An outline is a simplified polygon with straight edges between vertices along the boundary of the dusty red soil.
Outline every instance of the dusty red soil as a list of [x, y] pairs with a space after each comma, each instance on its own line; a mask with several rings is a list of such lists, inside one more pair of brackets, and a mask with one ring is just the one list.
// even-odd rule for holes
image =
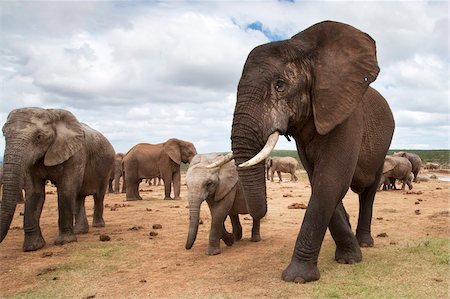
[[[65, 292], [62, 296], [84, 298], [91, 296], [97, 298], [148, 297], [191, 297], [219, 294], [234, 297], [271, 297], [268, 289], [282, 287], [285, 283], [280, 280], [281, 272], [287, 264], [306, 209], [288, 209], [293, 203], [308, 204], [310, 188], [303, 173], [298, 182], [268, 183], [268, 213], [261, 225], [262, 242], [250, 243], [251, 217], [242, 215], [243, 240], [228, 248], [221, 242], [222, 254], [217, 256], [205, 256], [211, 219], [205, 203], [201, 215], [204, 224], [200, 226], [196, 242], [191, 250], [184, 249], [188, 227], [187, 190], [182, 186], [182, 201], [163, 201], [163, 187], [141, 184], [143, 201], [126, 202], [124, 194], [108, 194], [105, 200], [105, 228], [91, 228], [89, 233], [78, 237], [78, 242], [61, 246], [52, 245], [57, 233], [57, 208], [56, 193], [54, 187], [47, 187], [47, 199], [41, 219], [41, 228], [48, 245], [39, 251], [24, 253], [21, 249], [23, 240], [22, 217], [23, 205], [18, 206], [9, 234], [0, 245], [1, 266], [0, 271], [0, 297], [9, 296], [27, 291], [35, 291], [45, 284], [51, 283], [52, 275], [47, 273], [55, 270], [54, 283]], [[411, 240], [428, 236], [439, 236], [448, 237], [449, 211], [449, 183], [435, 180], [415, 184], [412, 192], [400, 191], [378, 191], [375, 205], [372, 232], [378, 248], [403, 240]], [[353, 228], [356, 227], [358, 212], [358, 196], [349, 190], [344, 200]], [[91, 247], [103, 253], [97, 259], [106, 263], [97, 265], [100, 273], [95, 273], [96, 251], [92, 252]], [[87, 198], [87, 214], [91, 222], [93, 202], [91, 198]], [[328, 232], [323, 247], [334, 246]], [[109, 237], [110, 241], [103, 242], [99, 240], [101, 234]], [[387, 237], [375, 237], [384, 232]], [[117, 255], [113, 252], [114, 248], [119, 248]], [[111, 247], [112, 253], [105, 253]]]

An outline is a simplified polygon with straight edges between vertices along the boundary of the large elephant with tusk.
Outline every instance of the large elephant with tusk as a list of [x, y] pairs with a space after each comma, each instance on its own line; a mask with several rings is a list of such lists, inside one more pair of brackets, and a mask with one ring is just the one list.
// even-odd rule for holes
[[[317, 280], [320, 276], [317, 264], [319, 253], [325, 233], [328, 227], [336, 244], [335, 259], [341, 263], [353, 263], [361, 261], [362, 255], [359, 246], [373, 246], [371, 230], [372, 207], [383, 166], [384, 158], [390, 145], [394, 129], [394, 120], [388, 103], [377, 91], [368, 85], [376, 79], [379, 71], [374, 40], [368, 35], [351, 26], [337, 22], [325, 21], [312, 26], [294, 36], [290, 39], [261, 45], [252, 50], [247, 59], [238, 86], [237, 97], [232, 126], [232, 149], [249, 212], [254, 219], [261, 219], [267, 212], [265, 169], [264, 161], [269, 155], [281, 135], [294, 137], [299, 156], [309, 178], [312, 192], [289, 266], [282, 272], [282, 280], [302, 283]], [[356, 234], [352, 232], [342, 201], [349, 188], [359, 194], [360, 210]]]

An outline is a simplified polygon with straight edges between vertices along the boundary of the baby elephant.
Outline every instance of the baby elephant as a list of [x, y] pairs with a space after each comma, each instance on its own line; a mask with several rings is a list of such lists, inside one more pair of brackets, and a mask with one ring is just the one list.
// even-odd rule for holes
[[[242, 237], [242, 228], [239, 219], [239, 214], [248, 214], [247, 208], [242, 189], [238, 180], [238, 174], [233, 160], [219, 167], [208, 169], [207, 166], [220, 158], [219, 154], [198, 154], [192, 160], [186, 176], [186, 182], [188, 190], [188, 194], [190, 214], [190, 221], [187, 241], [185, 245], [186, 249], [191, 249], [196, 238], [199, 222], [200, 207], [203, 201], [207, 201], [211, 214], [211, 228], [209, 238], [209, 243], [206, 255], [212, 255], [220, 254], [220, 238], [224, 241], [227, 246], [231, 246], [235, 240], [240, 240]], [[256, 242], [260, 241], [260, 220], [253, 220], [252, 236], [251, 241]], [[233, 233], [228, 233], [225, 228], [224, 223], [227, 216], [230, 216], [232, 225]]]
[[404, 190], [406, 183], [411, 191], [412, 187], [411, 180], [412, 164], [408, 159], [403, 157], [391, 156], [387, 155], [385, 159], [383, 167], [383, 172], [380, 179], [380, 185], [387, 182], [394, 183], [395, 188], [395, 180], [397, 179], [402, 181], [402, 190]]

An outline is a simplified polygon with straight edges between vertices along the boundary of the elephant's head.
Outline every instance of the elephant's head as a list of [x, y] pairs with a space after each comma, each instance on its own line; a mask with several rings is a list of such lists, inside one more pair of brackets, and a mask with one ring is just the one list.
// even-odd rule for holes
[[12, 220], [21, 189], [21, 182], [27, 170], [38, 161], [42, 159], [45, 166], [54, 166], [62, 163], [70, 158], [84, 146], [84, 132], [81, 125], [73, 114], [65, 110], [57, 109], [27, 108], [13, 110], [9, 115], [3, 129], [3, 133], [6, 140], [6, 146], [4, 156], [4, 163], [3, 192], [0, 213], [0, 242], [4, 239], [7, 233]]
[[238, 174], [233, 160], [219, 167], [213, 168], [207, 168], [208, 165], [216, 160], [219, 156], [216, 154], [206, 154], [202, 155], [197, 155], [193, 158], [186, 175], [186, 182], [188, 189], [188, 195], [190, 214], [190, 221], [187, 241], [185, 245], [186, 249], [190, 249], [195, 241], [198, 229], [200, 208], [203, 201], [207, 200], [212, 204], [216, 204], [222, 200], [234, 187], [238, 181]]
[[171, 138], [164, 143], [164, 150], [167, 155], [177, 164], [181, 164], [181, 162], [186, 163], [190, 163], [192, 159], [197, 153], [195, 146], [190, 142], [189, 142], [174, 138]]
[[232, 150], [237, 166], [251, 158], [251, 163], [244, 164], [245, 168], [239, 167], [239, 177], [242, 183], [250, 213], [255, 219], [259, 219], [265, 215], [267, 207], [263, 160], [268, 156], [275, 145], [279, 134], [287, 136], [301, 137], [305, 143], [315, 134], [326, 135], [338, 125], [346, 120], [360, 103], [370, 83], [375, 80], [379, 71], [376, 58], [375, 43], [371, 37], [351, 26], [336, 22], [326, 21], [308, 28], [287, 40], [261, 45], [252, 50], [246, 61], [238, 87], [232, 129]]

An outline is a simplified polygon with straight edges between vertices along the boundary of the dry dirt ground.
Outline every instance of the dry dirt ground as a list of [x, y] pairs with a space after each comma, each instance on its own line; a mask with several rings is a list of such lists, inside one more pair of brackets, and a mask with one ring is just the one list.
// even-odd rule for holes
[[[335, 297], [340, 298], [392, 297], [443, 298], [448, 296], [449, 280], [448, 276], [449, 200], [450, 182], [435, 180], [414, 184], [413, 192], [399, 191], [379, 191], [375, 202], [372, 232], [376, 247], [363, 249], [363, 261], [355, 265], [341, 265], [334, 262], [334, 244], [328, 232], [325, 238], [319, 260], [321, 281], [301, 285], [280, 281], [281, 272], [288, 264], [305, 209], [287, 209], [293, 203], [307, 204], [311, 190], [304, 173], [300, 173], [298, 182], [268, 182], [268, 213], [261, 225], [262, 242], [250, 243], [251, 217], [242, 214], [243, 239], [230, 247], [221, 242], [222, 254], [215, 256], [206, 256], [210, 219], [206, 203], [202, 207], [201, 216], [204, 222], [200, 226], [196, 242], [191, 250], [184, 249], [188, 227], [187, 190], [182, 186], [182, 201], [163, 201], [163, 187], [141, 184], [143, 201], [127, 202], [124, 194], [106, 194], [104, 216], [106, 228], [91, 228], [88, 234], [78, 236], [78, 242], [60, 246], [52, 245], [57, 233], [57, 205], [55, 188], [47, 186], [47, 198], [41, 218], [41, 229], [48, 245], [35, 252], [22, 252], [23, 232], [23, 205], [18, 205], [8, 236], [0, 245], [0, 297], [33, 298], [258, 298], [312, 298]], [[353, 228], [357, 227], [358, 205], [357, 195], [349, 191], [344, 200]], [[89, 196], [86, 202], [88, 218], [91, 222], [93, 201]], [[100, 234], [106, 234], [112, 239], [107, 242], [99, 241]], [[153, 224], [161, 224], [162, 228], [153, 230]], [[155, 236], [149, 237], [150, 232], [157, 232]], [[436, 243], [445, 242], [436, 248]]]

